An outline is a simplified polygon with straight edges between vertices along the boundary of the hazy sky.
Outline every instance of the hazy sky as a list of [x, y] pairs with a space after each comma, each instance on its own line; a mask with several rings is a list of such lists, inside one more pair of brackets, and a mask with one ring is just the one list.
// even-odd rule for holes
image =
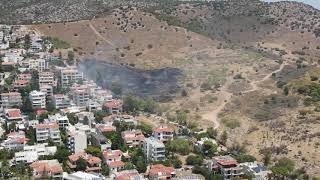
[[[292, 1], [303, 2], [307, 4], [311, 5], [320, 10], [320, 0], [290, 0]], [[283, 1], [284, 0], [263, 0], [269, 2]]]

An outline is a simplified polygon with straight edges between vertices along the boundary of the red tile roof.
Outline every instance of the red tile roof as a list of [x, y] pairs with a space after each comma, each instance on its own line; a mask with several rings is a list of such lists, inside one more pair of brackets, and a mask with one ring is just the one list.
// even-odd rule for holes
[[120, 108], [122, 105], [122, 101], [120, 100], [113, 100], [104, 104], [105, 107], [110, 109], [111, 108]]
[[59, 128], [59, 125], [56, 123], [46, 123], [44, 124], [38, 124], [35, 126], [37, 130], [38, 129], [45, 129], [43, 128], [55, 129]]
[[160, 172], [162, 175], [171, 176], [175, 171], [176, 170], [172, 167], [167, 167], [161, 164], [156, 164], [158, 165], [152, 165], [150, 168], [149, 172], [149, 176], [157, 176]]
[[114, 167], [112, 168], [117, 167], [121, 167], [125, 166], [125, 163], [121, 161], [115, 161], [108, 163], [109, 168], [110, 167]]
[[104, 159], [111, 159], [121, 157], [123, 154], [124, 153], [120, 150], [105, 150], [104, 152], [103, 150], [103, 155]]
[[22, 112], [18, 109], [8, 109], [6, 112], [7, 117], [10, 118], [22, 118], [21, 113]]

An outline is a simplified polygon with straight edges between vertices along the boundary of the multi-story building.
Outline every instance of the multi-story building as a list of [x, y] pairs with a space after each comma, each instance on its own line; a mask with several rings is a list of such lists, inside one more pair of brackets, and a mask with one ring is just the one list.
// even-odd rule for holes
[[165, 159], [165, 145], [159, 140], [155, 138], [151, 137], [149, 138], [145, 138], [143, 147], [145, 156], [146, 157], [148, 161], [160, 161]]
[[96, 111], [101, 111], [102, 109], [102, 105], [99, 103], [91, 99], [89, 99], [88, 103], [87, 101], [87, 106], [86, 106], [89, 112]]
[[91, 124], [94, 122], [95, 116], [94, 118], [94, 113], [85, 111], [81, 112], [80, 112], [76, 114], [76, 116], [78, 120], [78, 122], [83, 124], [85, 125], [89, 125], [91, 128]]
[[107, 150], [103, 151], [103, 158], [105, 163], [107, 164], [111, 171], [116, 171], [116, 172], [124, 169], [125, 165], [125, 163], [121, 161], [122, 155], [123, 157], [123, 152], [120, 150]]
[[22, 150], [23, 148], [29, 140], [30, 139], [25, 138], [25, 134], [24, 131], [17, 131], [19, 132], [14, 132], [7, 134], [7, 139], [2, 142], [1, 145], [3, 147], [9, 150], [17, 151], [18, 150]]
[[56, 86], [55, 78], [53, 77], [55, 77], [53, 72], [47, 71], [43, 71], [45, 72], [39, 72], [39, 85], [40, 87], [44, 85]]
[[57, 150], [57, 147], [55, 146], [47, 146], [47, 144], [35, 144], [37, 145], [29, 146], [24, 146], [22, 151], [18, 152], [15, 153], [14, 161], [12, 161], [16, 164], [23, 163], [32, 163], [38, 160], [40, 156], [54, 155]]
[[18, 74], [18, 80], [23, 80], [30, 81], [32, 78], [32, 74], [30, 73], [20, 73], [22, 74]]
[[131, 148], [134, 147], [141, 147], [143, 144], [143, 140], [144, 142], [145, 137], [142, 132], [141, 130], [134, 130], [130, 131], [123, 131], [121, 134], [125, 144], [129, 147]]
[[16, 90], [20, 88], [24, 88], [28, 86], [29, 82], [30, 81], [24, 80], [15, 80], [13, 84], [14, 88], [15, 90], [16, 88]]
[[115, 99], [111, 100], [111, 101], [104, 104], [103, 109], [108, 112], [110, 113], [114, 113], [116, 114], [122, 112], [122, 108], [123, 102], [120, 100]]
[[67, 128], [68, 140], [68, 145], [67, 143], [68, 148], [71, 152], [76, 153], [84, 152], [87, 147], [87, 136], [85, 131], [77, 130], [76, 129], [74, 126], [70, 126]]
[[130, 169], [132, 170], [125, 170], [117, 172], [113, 171], [110, 176], [112, 178], [110, 179], [125, 180], [147, 180], [142, 174], [138, 174], [140, 173], [135, 169]]
[[95, 172], [99, 173], [101, 170], [101, 159], [99, 158], [83, 152], [84, 153], [77, 153], [69, 156], [68, 158], [67, 165], [68, 165], [70, 169], [76, 169], [77, 167], [77, 161], [81, 158], [85, 160], [87, 165], [85, 171], [88, 172]]
[[242, 167], [245, 174], [250, 174], [254, 175], [254, 178], [251, 179], [255, 180], [268, 180], [273, 171], [269, 170], [268, 169], [268, 168], [262, 164], [260, 164], [256, 162], [244, 162], [246, 163], [242, 163], [238, 166]]
[[90, 97], [89, 98], [89, 93], [87, 91], [83, 90], [77, 90], [73, 91], [73, 102], [78, 106], [86, 106], [88, 101], [89, 101]]
[[35, 91], [35, 90], [29, 93], [29, 98], [32, 104], [33, 109], [42, 109], [46, 108], [46, 95], [45, 93], [40, 91]]
[[56, 115], [49, 115], [48, 118], [49, 122], [54, 122], [58, 124], [59, 126], [59, 128], [65, 128], [69, 126], [69, 120], [67, 116], [66, 115], [62, 115], [59, 113], [54, 114]]
[[174, 130], [172, 128], [165, 126], [160, 126], [160, 127], [153, 129], [153, 137], [163, 142], [167, 142], [169, 140], [173, 138], [173, 136]]
[[40, 72], [44, 71], [49, 69], [49, 62], [48, 62], [44, 59], [30, 59], [28, 63], [29, 65], [29, 69], [34, 69]]
[[103, 134], [99, 133], [91, 133], [91, 142], [92, 146], [100, 147], [101, 150], [111, 149], [111, 141], [108, 140]]
[[70, 86], [75, 83], [81, 80], [83, 80], [83, 73], [80, 73], [76, 67], [68, 67], [66, 68], [61, 68], [60, 73], [60, 82], [62, 87], [66, 87]]
[[54, 105], [56, 109], [62, 109], [66, 108], [70, 106], [70, 100], [66, 95], [62, 94], [54, 94], [52, 100]]
[[11, 92], [7, 93], [2, 93], [0, 94], [1, 98], [1, 106], [6, 109], [7, 108], [20, 107], [22, 105], [22, 101], [21, 94], [18, 92]]
[[11, 123], [22, 124], [23, 122], [23, 117], [21, 113], [20, 109], [5, 109], [5, 116], [6, 124], [8, 127]]
[[53, 87], [49, 85], [42, 85], [38, 88], [40, 88], [40, 92], [46, 93], [45, 94], [46, 96], [51, 97], [53, 96]]
[[221, 156], [213, 157], [212, 161], [209, 162], [208, 166], [210, 171], [221, 174], [223, 178], [223, 179], [227, 180], [240, 177], [240, 178], [244, 175], [243, 170], [243, 169], [234, 158], [228, 155], [224, 156]]
[[61, 143], [61, 140], [59, 126], [57, 123], [45, 123], [43, 124], [39, 124], [35, 126], [36, 130], [36, 138], [38, 143], [42, 143], [47, 142], [50, 140], [51, 140], [56, 143]]
[[55, 160], [43, 160], [32, 163], [30, 166], [32, 168], [33, 172], [33, 179], [42, 179], [50, 177], [48, 178], [50, 179], [62, 179], [63, 175], [63, 171], [62, 167], [59, 163], [58, 160], [54, 159]]

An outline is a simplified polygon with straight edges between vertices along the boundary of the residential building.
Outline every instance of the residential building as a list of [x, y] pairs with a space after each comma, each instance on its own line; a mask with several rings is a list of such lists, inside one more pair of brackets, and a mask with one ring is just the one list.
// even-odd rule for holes
[[12, 123], [21, 124], [23, 120], [23, 119], [20, 109], [5, 109], [5, 118], [7, 126], [8, 126]]
[[120, 100], [115, 99], [111, 100], [111, 101], [104, 104], [103, 109], [108, 112], [112, 114], [114, 113], [117, 114], [121, 112], [122, 112], [122, 110], [123, 102]]
[[54, 94], [52, 100], [54, 105], [56, 109], [62, 109], [66, 108], [70, 106], [70, 100], [66, 95], [62, 94]]
[[45, 71], [43, 72], [39, 72], [39, 85], [40, 87], [46, 85], [52, 86], [56, 86], [55, 77], [54, 73], [49, 71]]
[[24, 88], [28, 86], [29, 82], [30, 81], [24, 80], [15, 80], [13, 84], [14, 89], [16, 89], [16, 90], [20, 88]]
[[42, 109], [46, 108], [46, 95], [45, 93], [40, 91], [35, 91], [35, 90], [29, 93], [29, 98], [31, 102], [33, 109]]
[[86, 106], [88, 101], [89, 101], [90, 97], [89, 99], [89, 93], [87, 91], [83, 90], [77, 90], [73, 91], [73, 102], [78, 106]]
[[148, 161], [160, 161], [165, 159], [165, 145], [159, 140], [155, 138], [151, 137], [150, 138], [146, 138], [144, 139], [144, 143], [143, 148], [145, 156]]
[[82, 112], [76, 113], [75, 115], [77, 118], [79, 123], [81, 123], [85, 125], [89, 125], [91, 128], [91, 126], [95, 119], [94, 114], [95, 113], [84, 111]]
[[116, 171], [116, 172], [124, 169], [125, 163], [121, 161], [121, 156], [122, 158], [123, 152], [120, 150], [106, 150], [104, 151], [103, 152], [103, 158], [105, 163], [107, 164], [111, 171]]
[[110, 179], [123, 180], [146, 180], [142, 174], [138, 174], [140, 173], [135, 169], [130, 169], [132, 170], [128, 170], [118, 171], [120, 172], [113, 171], [110, 176], [112, 178]]
[[99, 103], [91, 99], [89, 99], [86, 106], [89, 112], [96, 111], [101, 111], [102, 109], [102, 105]]
[[117, 118], [115, 119], [118, 119], [123, 122], [128, 123], [126, 124], [137, 125], [138, 123], [138, 122], [134, 116], [128, 115], [121, 115]]
[[56, 143], [61, 143], [61, 140], [59, 126], [57, 123], [45, 123], [43, 124], [39, 124], [35, 126], [36, 130], [36, 138], [38, 143], [42, 143], [47, 142], [50, 140], [51, 140]]
[[67, 129], [68, 138], [68, 142], [67, 146], [70, 151], [74, 153], [79, 153], [84, 152], [84, 151], [87, 147], [87, 136], [85, 131], [77, 130], [76, 129], [74, 126], [69, 126]]
[[106, 102], [108, 102], [112, 101], [112, 99], [113, 97], [111, 92], [107, 90], [101, 89], [96, 89], [92, 95], [94, 100], [95, 99], [98, 102], [102, 104]]
[[8, 134], [7, 135], [7, 139], [2, 142], [1, 145], [3, 147], [9, 150], [18, 151], [23, 149], [23, 148], [29, 140], [29, 139], [25, 137], [25, 135], [24, 131], [19, 131], [17, 132], [12, 132]]
[[172, 128], [165, 126], [160, 126], [160, 127], [153, 129], [153, 137], [165, 143], [166, 142], [171, 139], [173, 138], [173, 136], [174, 130]]
[[155, 165], [151, 165], [149, 170], [148, 171], [148, 179], [151, 180], [169, 179], [175, 177], [175, 169], [172, 167], [167, 167], [161, 164], [157, 164]]
[[83, 73], [80, 73], [76, 67], [68, 67], [66, 68], [61, 68], [60, 71], [60, 82], [62, 87], [68, 87], [77, 82], [83, 80]]
[[52, 97], [53, 95], [53, 87], [49, 85], [42, 85], [38, 88], [40, 88], [40, 92], [46, 93], [44, 94], [48, 97]]
[[37, 145], [29, 146], [24, 146], [22, 151], [18, 152], [15, 152], [14, 162], [15, 164], [24, 163], [32, 163], [38, 160], [40, 156], [54, 155], [57, 150], [57, 147], [55, 146], [47, 146], [47, 144], [35, 144]]
[[54, 159], [55, 160], [43, 160], [32, 163], [30, 166], [32, 168], [33, 172], [33, 178], [36, 179], [41, 179], [49, 177], [49, 178], [56, 179], [62, 179], [63, 174], [63, 170], [61, 165], [59, 164], [58, 160]]
[[101, 175], [91, 173], [81, 172], [83, 171], [79, 171], [77, 172], [73, 172], [75, 173], [65, 175], [63, 176], [63, 180], [105, 180], [106, 178]]
[[270, 175], [272, 174], [272, 171], [268, 170], [267, 167], [262, 164], [260, 164], [256, 162], [244, 162], [246, 163], [241, 163], [239, 166], [243, 168], [243, 172], [246, 174], [250, 175], [254, 175], [253, 180], [268, 180]]
[[30, 73], [21, 73], [19, 74], [18, 75], [18, 80], [22, 80], [29, 81], [29, 83], [32, 78], [32, 74]]
[[212, 143], [213, 144], [218, 146], [218, 142], [217, 144], [216, 140], [210, 138], [204, 137], [206, 138], [201, 138], [200, 140], [195, 143], [195, 147], [201, 152], [203, 147], [203, 144], [208, 141]]
[[2, 93], [0, 94], [1, 98], [1, 106], [6, 109], [8, 108], [19, 107], [22, 105], [22, 101], [21, 94], [18, 92], [11, 92], [7, 93]]
[[95, 172], [99, 173], [101, 170], [101, 159], [92, 155], [85, 153], [75, 153], [77, 154], [70, 155], [68, 158], [67, 164], [70, 168], [71, 169], [76, 169], [77, 165], [77, 163], [76, 162], [81, 158], [85, 160], [87, 164], [86, 170], [84, 171], [89, 172]]
[[54, 114], [56, 115], [49, 115], [48, 117], [48, 121], [50, 122], [54, 122], [58, 124], [59, 126], [59, 128], [65, 128], [69, 126], [69, 120], [67, 116], [66, 115], [62, 115], [59, 113]]
[[106, 138], [103, 134], [99, 133], [91, 133], [91, 143], [93, 146], [100, 147], [101, 150], [110, 149], [111, 149], [111, 141]]
[[29, 69], [34, 69], [40, 72], [45, 71], [49, 69], [49, 62], [48, 62], [44, 59], [29, 59], [28, 63], [29, 65]]
[[221, 156], [213, 157], [212, 161], [209, 162], [208, 166], [210, 171], [221, 174], [223, 178], [223, 179], [227, 180], [239, 177], [241, 178], [244, 174], [243, 172], [243, 168], [239, 166], [238, 162], [232, 157], [228, 155], [224, 156]]
[[127, 146], [131, 148], [134, 147], [141, 147], [143, 144], [145, 137], [142, 132], [141, 130], [133, 130], [131, 131], [125, 131], [121, 132], [122, 138], [124, 142]]
[[114, 132], [116, 131], [116, 127], [115, 126], [111, 126], [104, 124], [96, 124], [95, 127], [97, 131], [97, 132], [104, 133], [110, 132]]

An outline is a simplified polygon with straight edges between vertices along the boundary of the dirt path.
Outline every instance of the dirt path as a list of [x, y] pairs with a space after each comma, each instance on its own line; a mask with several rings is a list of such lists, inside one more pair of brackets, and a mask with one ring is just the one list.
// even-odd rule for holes
[[251, 92], [257, 91], [259, 89], [258, 84], [267, 80], [274, 74], [279, 72], [282, 71], [285, 66], [286, 65], [287, 65], [286, 63], [282, 63], [279, 68], [279, 69], [276, 70], [268, 74], [262, 79], [257, 81], [253, 81], [250, 83], [251, 87], [251, 89], [246, 91], [240, 92], [243, 94], [245, 94]]
[[93, 19], [89, 22], [89, 26], [96, 35], [105, 42], [109, 44], [114, 47], [116, 46], [110, 41], [101, 35], [97, 30], [92, 24], [91, 22]]
[[[211, 121], [214, 123], [214, 128], [218, 128], [220, 125], [219, 116], [218, 118], [219, 113], [223, 110], [226, 105], [230, 100], [232, 97], [233, 93], [228, 92], [228, 88], [230, 84], [231, 84], [233, 80], [231, 78], [227, 80], [227, 81], [222, 87], [218, 96], [217, 95], [218, 99], [216, 103], [219, 105], [214, 109], [214, 110], [204, 114], [202, 116], [203, 119]], [[262, 79], [257, 81], [253, 81], [250, 83], [251, 87], [251, 89], [246, 91], [243, 91], [242, 94], [243, 94], [255, 91], [259, 89], [258, 84], [267, 80], [275, 73], [282, 71], [286, 64], [287, 63], [282, 63], [278, 69], [268, 74]]]

